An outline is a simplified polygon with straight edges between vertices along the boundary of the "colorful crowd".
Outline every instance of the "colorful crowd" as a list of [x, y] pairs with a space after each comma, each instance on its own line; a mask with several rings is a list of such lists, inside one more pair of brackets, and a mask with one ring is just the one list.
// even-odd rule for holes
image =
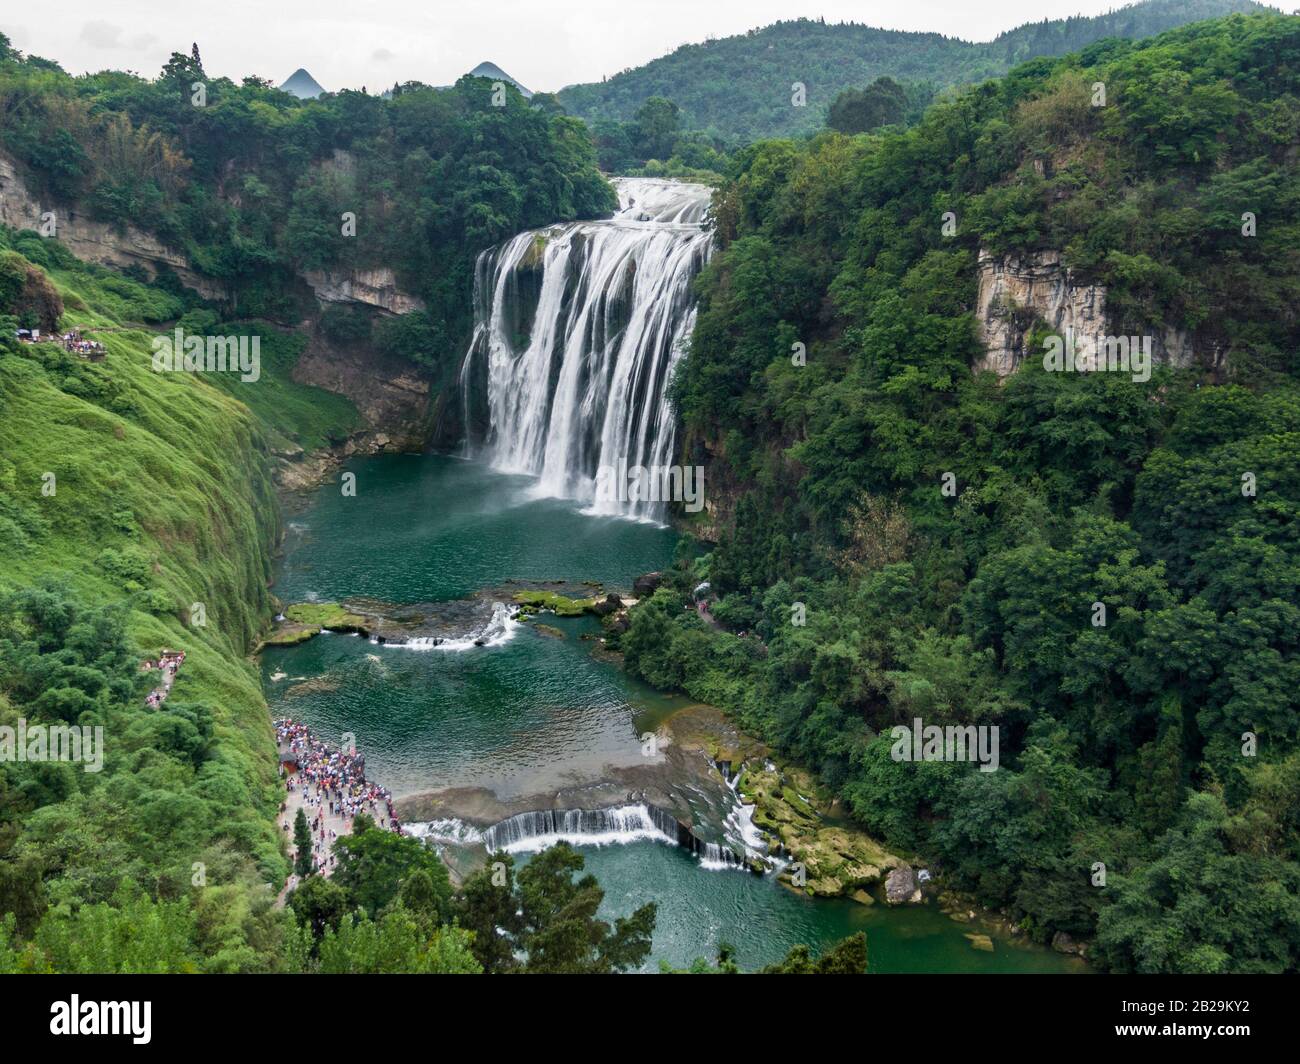
[[41, 330], [20, 328], [16, 330], [15, 337], [19, 342], [28, 343], [53, 342], [61, 344], [68, 352], [78, 354], [95, 361], [102, 359], [106, 353], [106, 348], [102, 343], [85, 339], [76, 329], [60, 335], [56, 333], [42, 337]]
[[281, 758], [281, 775], [286, 780], [287, 797], [281, 808], [281, 829], [290, 834], [297, 807], [303, 808], [311, 829], [314, 863], [321, 874], [328, 875], [337, 863], [331, 849], [336, 838], [351, 832], [353, 819], [360, 813], [368, 814], [377, 826], [401, 833], [400, 822], [394, 814], [391, 792], [366, 780], [364, 758], [359, 752], [342, 750], [315, 737], [307, 725], [287, 717], [274, 721]]

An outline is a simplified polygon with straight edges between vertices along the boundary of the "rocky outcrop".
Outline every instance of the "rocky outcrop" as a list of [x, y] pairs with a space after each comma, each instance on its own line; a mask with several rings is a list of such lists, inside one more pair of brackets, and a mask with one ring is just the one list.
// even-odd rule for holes
[[[981, 249], [978, 261], [978, 286], [975, 312], [981, 328], [984, 353], [974, 366], [977, 371], [992, 371], [1002, 378], [1014, 372], [1026, 357], [1042, 357], [1042, 350], [1028, 351], [1029, 332], [1040, 322], [1054, 333], [1092, 340], [1120, 331], [1108, 318], [1106, 286], [1090, 282], [1063, 264], [1060, 252], [1048, 250], [1020, 255], [997, 256]], [[1158, 329], [1123, 329], [1123, 333], [1151, 334], [1153, 359], [1185, 367], [1196, 361], [1190, 337], [1185, 332], [1163, 326]]]
[[366, 269], [362, 268], [347, 270], [308, 270], [302, 275], [321, 303], [365, 305], [395, 314], [404, 314], [424, 309], [425, 305], [423, 300], [400, 289], [393, 269], [384, 267]]
[[54, 212], [56, 225], [53, 238], [61, 242], [79, 259], [117, 268], [141, 266], [153, 277], [163, 265], [174, 271], [184, 283], [208, 300], [227, 300], [230, 294], [224, 285], [195, 271], [184, 254], [166, 246], [153, 235], [128, 224], [116, 226], [90, 218], [85, 210], [76, 205], [43, 204], [27, 187], [13, 159], [0, 152], [0, 223], [16, 228], [40, 231], [43, 212]]
[[[848, 826], [828, 822], [816, 806], [817, 786], [810, 776], [796, 768], [779, 769], [765, 762], [746, 764], [736, 786], [745, 803], [754, 804], [753, 824], [767, 834], [790, 861], [779, 874], [781, 883], [811, 895], [825, 897], [850, 896], [864, 904], [872, 904], [868, 889], [882, 880], [887, 870], [901, 863], [899, 859], [862, 832]], [[734, 756], [719, 759], [736, 763]]]
[[922, 899], [922, 892], [918, 884], [913, 870], [910, 865], [903, 863], [890, 871], [885, 880], [885, 894], [887, 903], [893, 905], [909, 903], [919, 903]]
[[1083, 957], [1087, 955], [1087, 944], [1077, 942], [1067, 933], [1063, 931], [1057, 931], [1051, 941], [1051, 948], [1058, 953]]
[[979, 255], [976, 313], [983, 332], [984, 356], [976, 365], [976, 370], [991, 370], [1003, 378], [1016, 370], [1028, 353], [1025, 349], [1029, 329], [1039, 320], [1058, 333], [1068, 328], [1079, 335], [1106, 333], [1105, 286], [1084, 283], [1062, 264], [1059, 251], [1045, 251], [1018, 256], [997, 257], [982, 249]]
[[[211, 301], [230, 301], [231, 293], [225, 284], [195, 271], [186, 255], [169, 247], [152, 234], [129, 224], [115, 225], [93, 219], [81, 205], [45, 204], [28, 188], [14, 160], [0, 152], [0, 223], [14, 228], [40, 231], [43, 212], [54, 211], [56, 224], [55, 237], [81, 260], [118, 268], [141, 266], [153, 277], [164, 266], [175, 272], [184, 284]], [[400, 289], [392, 268], [380, 267], [305, 271], [303, 277], [321, 303], [364, 305], [399, 315], [425, 308], [423, 300]], [[338, 152], [322, 166], [345, 173], [355, 163], [347, 153]], [[231, 201], [238, 203], [238, 194], [231, 194]]]
[[663, 573], [656, 571], [636, 577], [633, 583], [633, 595], [638, 599], [643, 599], [652, 596], [661, 585], [663, 581]]
[[431, 416], [431, 383], [412, 363], [384, 355], [368, 346], [331, 344], [317, 329], [312, 329], [309, 342], [293, 371], [293, 380], [345, 396], [356, 406], [378, 451], [403, 451], [422, 450], [429, 435]]

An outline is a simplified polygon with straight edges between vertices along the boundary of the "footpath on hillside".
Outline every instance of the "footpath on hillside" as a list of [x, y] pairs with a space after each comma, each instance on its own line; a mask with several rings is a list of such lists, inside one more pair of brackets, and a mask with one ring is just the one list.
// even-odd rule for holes
[[157, 708], [165, 701], [170, 693], [180, 666], [184, 663], [186, 657], [185, 652], [164, 649], [156, 662], [150, 659], [142, 663], [141, 671], [151, 675], [155, 673], [159, 673], [159, 681], [146, 698], [146, 707]]

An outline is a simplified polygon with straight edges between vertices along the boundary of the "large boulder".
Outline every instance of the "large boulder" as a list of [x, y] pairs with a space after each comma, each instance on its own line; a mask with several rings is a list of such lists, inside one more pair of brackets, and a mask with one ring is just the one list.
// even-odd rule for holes
[[910, 865], [903, 863], [889, 872], [885, 881], [886, 903], [893, 905], [908, 903], [919, 903], [922, 899], [922, 893], [917, 883], [913, 870]]
[[633, 585], [633, 593], [636, 598], [641, 599], [651, 597], [663, 582], [663, 572], [652, 572], [635, 578]]
[[589, 608], [591, 612], [601, 617], [615, 613], [622, 608], [622, 600], [616, 593], [610, 593], [603, 599], [596, 599]]
[[1086, 955], [1087, 948], [1085, 943], [1077, 943], [1067, 932], [1059, 931], [1052, 938], [1051, 947], [1055, 952], [1071, 955], [1082, 956]]

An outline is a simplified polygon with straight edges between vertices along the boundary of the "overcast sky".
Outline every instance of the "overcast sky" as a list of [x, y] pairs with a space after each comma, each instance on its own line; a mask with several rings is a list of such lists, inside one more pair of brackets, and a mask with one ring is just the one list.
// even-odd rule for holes
[[207, 3], [170, 0], [54, 0], [40, 5], [5, 0], [0, 27], [19, 49], [56, 60], [71, 73], [126, 68], [153, 78], [172, 51], [187, 51], [196, 40], [208, 74], [239, 79], [250, 73], [281, 82], [301, 65], [328, 90], [366, 85], [372, 92], [406, 79], [446, 85], [483, 60], [493, 61], [529, 89], [551, 91], [576, 82], [593, 81], [667, 53], [681, 44], [734, 34], [783, 19], [824, 17], [827, 22], [851, 21], [895, 29], [939, 32], [972, 40], [986, 40], [1022, 23], [1080, 13], [1096, 14], [1121, 5], [1118, 0], [911, 0], [905, 3], [840, 0], [656, 0], [635, 4], [590, 0], [390, 0], [370, 8], [363, 0], [221, 0]]

